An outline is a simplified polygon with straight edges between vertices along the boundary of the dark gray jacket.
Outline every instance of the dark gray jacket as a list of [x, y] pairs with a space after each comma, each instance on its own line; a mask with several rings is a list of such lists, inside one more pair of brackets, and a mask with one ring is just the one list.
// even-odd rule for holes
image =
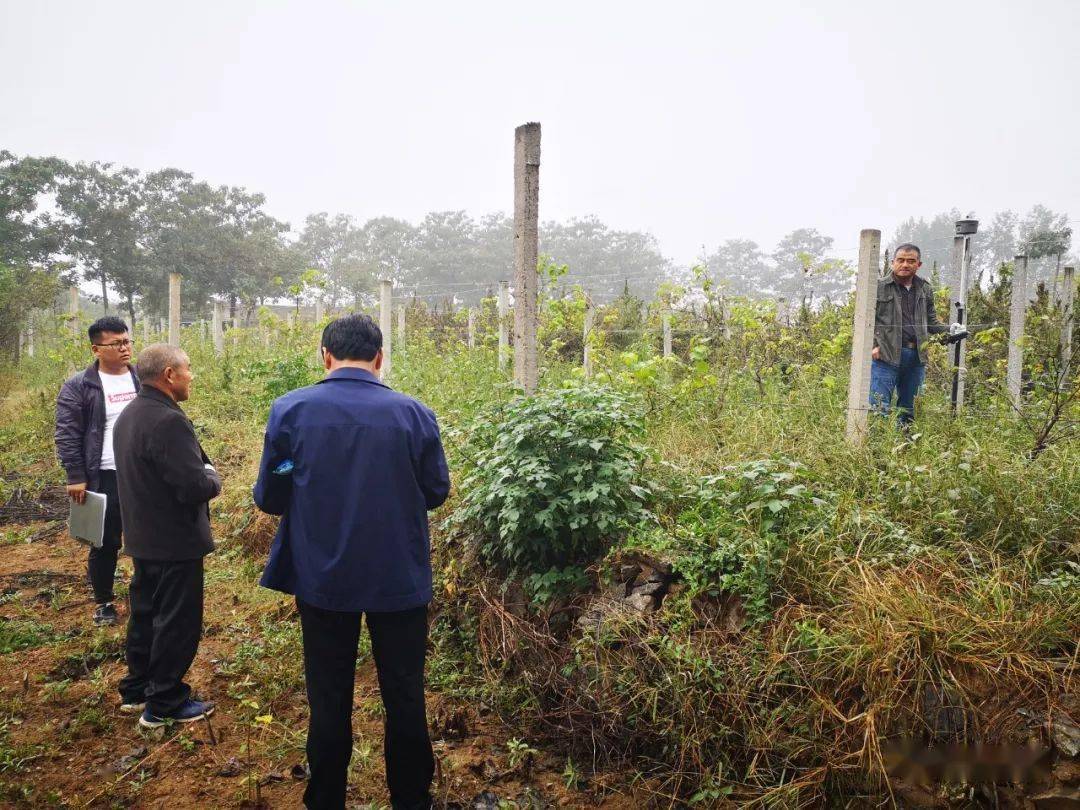
[[[900, 286], [891, 274], [887, 278], [878, 280], [874, 336], [874, 346], [880, 348], [880, 361], [899, 367], [901, 360], [903, 318]], [[934, 305], [934, 292], [932, 286], [923, 278], [915, 276], [913, 281], [915, 321], [914, 325], [921, 364], [927, 363], [927, 340], [929, 335], [948, 332], [949, 327], [938, 319]]]
[[[103, 390], [97, 360], [91, 366], [67, 379], [62, 386], [56, 402], [55, 444], [59, 460], [65, 471], [68, 484], [85, 483], [90, 491], [97, 491], [100, 484], [99, 475], [105, 430], [106, 412]], [[141, 387], [133, 367], [128, 365], [136, 391]]]
[[114, 429], [114, 448], [126, 553], [137, 559], [156, 561], [181, 561], [201, 558], [213, 550], [208, 503], [221, 492], [221, 482], [217, 473], [205, 466], [209, 462], [198, 441], [192, 424], [178, 404], [164, 393], [148, 384], [118, 417]]

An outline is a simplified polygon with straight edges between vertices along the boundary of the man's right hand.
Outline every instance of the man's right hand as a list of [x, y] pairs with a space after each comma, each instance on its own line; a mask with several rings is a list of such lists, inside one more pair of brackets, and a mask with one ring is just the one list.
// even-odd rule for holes
[[880, 360], [880, 347], [874, 346], [871, 354], [873, 360]]
[[80, 505], [85, 503], [87, 486], [85, 482], [84, 483], [70, 484], [66, 486], [67, 493], [70, 499], [75, 503]]

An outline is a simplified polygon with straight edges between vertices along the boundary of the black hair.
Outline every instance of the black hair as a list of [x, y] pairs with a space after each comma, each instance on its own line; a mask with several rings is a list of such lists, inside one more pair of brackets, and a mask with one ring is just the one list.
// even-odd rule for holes
[[107, 316], [98, 319], [91, 324], [88, 330], [88, 335], [91, 343], [95, 343], [102, 334], [106, 332], [118, 334], [122, 334], [129, 331], [127, 324], [120, 318], [111, 316]]
[[921, 262], [921, 249], [916, 245], [912, 243], [902, 243], [896, 247], [893, 253], [894, 258], [901, 251], [914, 251]]
[[383, 345], [382, 332], [371, 316], [364, 314], [352, 314], [334, 320], [327, 324], [322, 333], [321, 346], [337, 360], [350, 360], [371, 361]]

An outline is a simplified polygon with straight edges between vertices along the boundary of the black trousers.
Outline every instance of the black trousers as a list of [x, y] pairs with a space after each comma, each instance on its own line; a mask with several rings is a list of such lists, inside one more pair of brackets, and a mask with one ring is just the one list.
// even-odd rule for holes
[[130, 608], [126, 646], [128, 673], [118, 686], [124, 703], [139, 703], [145, 701], [151, 714], [160, 717], [169, 716], [189, 698], [191, 689], [183, 680], [195, 657], [202, 632], [204, 573], [203, 558], [187, 561], [163, 562], [134, 559], [134, 573], [130, 586]]
[[[412, 610], [365, 614], [385, 713], [384, 753], [388, 786], [393, 810], [426, 810], [431, 804], [430, 787], [434, 773], [434, 758], [427, 726], [424, 696], [424, 670], [428, 632], [426, 605]], [[303, 798], [308, 810], [340, 810], [345, 807], [347, 772], [352, 752], [352, 715], [356, 660], [363, 613], [328, 611], [297, 600], [302, 625], [305, 673], [310, 714], [307, 753], [311, 777]]]
[[89, 551], [88, 564], [88, 573], [95, 600], [100, 605], [114, 600], [113, 587], [118, 555], [121, 544], [122, 525], [116, 474], [115, 470], [101, 470], [99, 485], [96, 491], [106, 495], [107, 500], [102, 548], [91, 547]]

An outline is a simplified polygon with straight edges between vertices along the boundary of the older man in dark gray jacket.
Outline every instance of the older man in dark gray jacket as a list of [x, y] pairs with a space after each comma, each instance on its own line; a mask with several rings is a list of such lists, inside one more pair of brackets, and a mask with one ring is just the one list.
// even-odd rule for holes
[[134, 559], [134, 575], [130, 588], [130, 614], [126, 647], [128, 673], [120, 685], [123, 711], [134, 713], [142, 709], [139, 725], [152, 729], [169, 721], [188, 722], [204, 718], [214, 706], [192, 699], [190, 687], [183, 680], [196, 654], [202, 631], [203, 603], [203, 558], [214, 549], [207, 502], [221, 493], [221, 481], [199, 443], [191, 423], [178, 403], [189, 399], [193, 375], [187, 355], [178, 348], [159, 343], [142, 350], [136, 367], [143, 388], [117, 421], [114, 440], [125, 537], [125, 551]]

